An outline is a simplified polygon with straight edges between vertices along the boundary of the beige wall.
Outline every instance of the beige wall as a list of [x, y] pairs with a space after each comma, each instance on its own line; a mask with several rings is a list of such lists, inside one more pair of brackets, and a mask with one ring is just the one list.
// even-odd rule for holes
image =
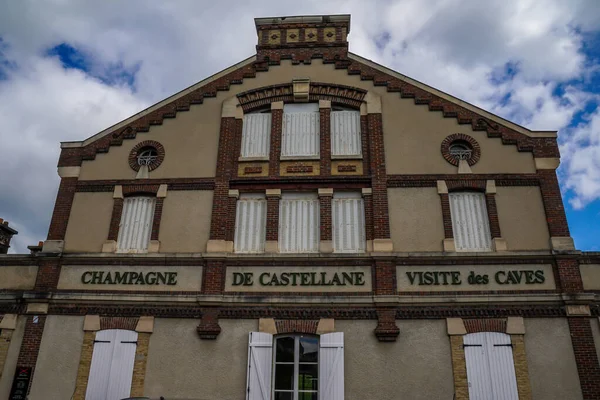
[[38, 266], [0, 266], [0, 289], [27, 290], [33, 289], [37, 275]]
[[389, 400], [403, 398], [414, 400], [445, 399], [452, 399], [453, 381], [450, 345], [444, 320], [397, 320], [401, 332], [397, 342], [387, 343], [379, 342], [373, 334], [377, 321], [339, 321], [335, 320], [335, 329], [345, 333], [345, 388], [346, 400], [374, 399], [373, 393], [377, 393], [376, 399]]
[[100, 192], [96, 193], [91, 193], [84, 192], [75, 194], [65, 237], [65, 252], [101, 252], [103, 243], [107, 240], [112, 212], [113, 206], [113, 193]]
[[18, 316], [16, 328], [12, 333], [10, 345], [0, 379], [0, 399], [8, 399], [10, 394], [15, 371], [23, 337], [26, 321], [26, 316]]
[[541, 193], [539, 187], [497, 187], [496, 201], [499, 221], [502, 237], [506, 240], [508, 250], [535, 250], [550, 249], [550, 238]]
[[584, 290], [600, 290], [600, 264], [580, 264], [580, 271], [583, 283]]
[[533, 400], [562, 400], [566, 399], [573, 400], [582, 399], [582, 397], [576, 364], [567, 319], [563, 318], [525, 318], [525, 325], [526, 330], [525, 339], [525, 346], [533, 396]]
[[156, 397], [201, 399], [238, 400], [244, 398], [246, 380], [248, 333], [257, 330], [258, 326], [257, 320], [219, 320], [222, 331], [216, 340], [201, 340], [196, 331], [199, 320], [189, 319], [167, 319], [157, 318], [150, 340], [144, 392], [145, 396]]
[[164, 203], [163, 208], [159, 238], [161, 252], [204, 252], [206, 249], [206, 244], [209, 238], [212, 209], [213, 191], [169, 191]]
[[440, 199], [436, 188], [390, 188], [388, 192], [388, 204], [390, 219], [390, 231], [395, 251], [402, 252], [415, 251], [443, 251], [442, 244], [444, 237], [442, 214]]
[[84, 334], [83, 327], [84, 316], [55, 316], [49, 315], [46, 320], [34, 376], [30, 393], [29, 400], [66, 399], [70, 399], [74, 391]]

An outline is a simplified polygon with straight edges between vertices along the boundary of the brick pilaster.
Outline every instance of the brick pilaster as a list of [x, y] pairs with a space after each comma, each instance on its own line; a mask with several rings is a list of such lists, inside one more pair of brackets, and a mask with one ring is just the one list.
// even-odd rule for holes
[[390, 239], [389, 217], [387, 189], [387, 177], [385, 163], [385, 154], [382, 123], [382, 115], [379, 113], [367, 114], [368, 127], [370, 142], [370, 153], [372, 181], [373, 220], [374, 234], [374, 239]]
[[391, 260], [375, 260], [375, 272], [373, 284], [375, 295], [396, 295], [396, 272], [395, 263]]
[[320, 123], [320, 176], [331, 176], [331, 124], [330, 120], [331, 116], [331, 101], [319, 101]]
[[444, 237], [447, 239], [453, 239], [453, 233], [451, 213], [450, 206], [449, 197], [449, 193], [440, 193], [440, 199], [441, 203], [442, 213], [444, 232]]
[[539, 170], [537, 171], [540, 182], [540, 186], [549, 232], [551, 237], [568, 237], [570, 234], [560, 190], [555, 170]]
[[204, 268], [203, 279], [203, 283], [202, 292], [205, 294], [222, 294], [224, 289], [225, 279], [225, 273], [226, 267], [224, 261], [212, 260], [208, 261]]
[[226, 229], [226, 233], [225, 240], [230, 241], [234, 241], [235, 231], [236, 212], [238, 196], [229, 196], [227, 199], [227, 208]]
[[567, 317], [568, 321], [574, 353], [578, 371], [581, 388], [584, 400], [596, 400], [600, 399], [600, 365], [594, 342], [591, 326], [591, 319], [586, 317]]
[[56, 289], [57, 287], [61, 269], [59, 258], [52, 257], [48, 257], [39, 260], [38, 269], [34, 290], [43, 292]]
[[490, 228], [491, 238], [501, 238], [501, 233], [498, 215], [496, 203], [495, 194], [491, 193], [485, 193], [486, 202], [486, 206], [488, 214], [488, 219]]
[[164, 201], [164, 197], [157, 197], [156, 201], [153, 219], [151, 235], [151, 240], [158, 240], [159, 236], [160, 225], [162, 217], [162, 213]]
[[280, 192], [276, 194], [271, 194], [267, 191], [267, 204], [266, 241], [278, 241], [279, 215], [279, 202], [281, 193]]
[[[27, 318], [22, 342], [17, 362], [17, 367], [32, 367], [31, 378], [27, 392], [28, 394], [34, 378], [35, 370], [46, 319], [46, 315], [41, 315], [37, 316], [29, 315]], [[37, 323], [34, 323], [34, 318], [37, 318]]]
[[52, 217], [48, 233], [48, 240], [64, 240], [71, 209], [76, 189], [78, 178], [76, 177], [70, 177], [66, 178], [62, 178], [59, 187], [56, 199]]
[[109, 229], [108, 238], [106, 239], [117, 241], [118, 235], [119, 227], [123, 209], [124, 200], [121, 196], [121, 198], [113, 198], [113, 207]]
[[272, 108], [271, 115], [271, 128], [270, 145], [269, 168], [269, 176], [274, 177], [279, 175], [279, 163], [281, 152], [281, 146], [283, 122], [283, 103], [281, 103], [281, 108]]
[[369, 137], [367, 116], [362, 114], [360, 118], [361, 130], [361, 140], [363, 163], [363, 175], [370, 175], [370, 165], [369, 142]]
[[322, 193], [322, 190], [319, 190], [319, 209], [320, 215], [319, 219], [320, 229], [320, 237], [319, 235], [321, 241], [332, 241], [332, 204], [333, 188], [331, 191], [325, 194]]
[[364, 205], [365, 219], [365, 232], [366, 240], [374, 240], [373, 219], [373, 208], [372, 195], [367, 196], [363, 196]]
[[571, 258], [569, 259], [564, 259], [558, 258], [556, 261], [558, 272], [559, 284], [562, 291], [568, 293], [577, 293], [583, 291], [583, 286], [578, 259]]

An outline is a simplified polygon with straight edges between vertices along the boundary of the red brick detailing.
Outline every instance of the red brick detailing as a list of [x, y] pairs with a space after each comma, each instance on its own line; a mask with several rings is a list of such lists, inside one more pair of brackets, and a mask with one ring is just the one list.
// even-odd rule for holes
[[279, 215], [279, 197], [275, 196], [276, 197], [267, 197], [267, 204], [266, 241], [278, 241]]
[[269, 176], [274, 177], [279, 176], [279, 162], [281, 151], [282, 132], [283, 116], [283, 109], [275, 109], [277, 110], [272, 110], [271, 114], [272, 118], [271, 123], [270, 149], [269, 166]]
[[287, 102], [293, 102], [293, 91], [291, 82], [282, 84], [273, 85], [259, 88], [240, 93], [237, 96], [244, 113], [247, 113], [265, 108], [271, 108], [271, 103], [280, 101]]
[[491, 236], [493, 238], [501, 238], [501, 233], [498, 214], [496, 205], [495, 194], [491, 193], [485, 194], [486, 199], [486, 203], [489, 223]]
[[151, 240], [158, 240], [159, 236], [160, 224], [161, 223], [163, 206], [164, 202], [164, 197], [156, 198], [155, 210], [154, 211], [152, 227], [151, 236]]
[[370, 187], [371, 179], [367, 177], [347, 175], [345, 176], [324, 177], [316, 176], [283, 176], [276, 179], [264, 177], [246, 178], [234, 180], [230, 181], [231, 188], [247, 191], [253, 191], [273, 188], [292, 191], [311, 190], [322, 188], [328, 188], [353, 190]]
[[363, 196], [364, 203], [365, 221], [365, 230], [366, 240], [374, 240], [373, 222], [373, 207], [372, 196]]
[[61, 269], [58, 258], [46, 258], [40, 260], [39, 263], [34, 290], [39, 291], [45, 292], [57, 289], [57, 286]]
[[572, 343], [576, 361], [583, 398], [587, 400], [596, 400], [600, 399], [600, 365], [598, 355], [596, 351], [594, 340], [591, 327], [592, 319], [583, 317], [569, 317], [568, 320]]
[[330, 176], [331, 174], [331, 108], [319, 108], [320, 116], [320, 176]]
[[377, 326], [374, 331], [375, 335], [379, 341], [386, 342], [395, 342], [400, 333], [400, 331], [396, 323], [396, 309], [378, 309], [376, 310], [378, 321]]
[[313, 171], [313, 166], [311, 165], [305, 165], [300, 164], [296, 165], [291, 165], [286, 167], [286, 172], [291, 173], [312, 173]]
[[549, 232], [551, 237], [559, 237], [570, 236], [570, 234], [562, 199], [557, 177], [554, 170], [538, 170], [537, 173], [540, 180], [540, 188], [545, 209]]
[[363, 163], [363, 175], [370, 175], [370, 162], [369, 141], [368, 124], [367, 115], [360, 115], [361, 131], [361, 140]]
[[488, 332], [493, 332], [506, 333], [507, 319], [463, 319], [463, 320], [467, 333]]
[[357, 171], [356, 165], [344, 165], [340, 164], [337, 168], [338, 172], [356, 172], [356, 169]]
[[441, 146], [441, 151], [443, 156], [446, 161], [455, 166], [459, 166], [459, 160], [450, 154], [450, 146], [454, 143], [460, 141], [465, 142], [470, 148], [472, 152], [470, 157], [466, 160], [470, 166], [471, 166], [478, 162], [480, 158], [481, 154], [481, 149], [479, 145], [475, 139], [468, 135], [458, 133], [450, 135], [443, 140]]
[[430, 175], [388, 175], [387, 179], [389, 188], [402, 187], [436, 187], [436, 181], [445, 181], [449, 187], [456, 188], [466, 188], [484, 191], [486, 180], [494, 180], [497, 186], [539, 186], [538, 174], [472, 174], [458, 175], [454, 174], [450, 175], [446, 174], [432, 174]]
[[556, 261], [559, 278], [559, 282], [557, 282], [563, 292], [570, 293], [583, 292], [583, 287], [578, 260], [574, 258], [558, 258]]
[[[30, 382], [27, 391], [28, 395], [31, 387], [31, 382], [33, 382], [37, 360], [39, 353], [40, 346], [46, 320], [46, 315], [35, 316], [31, 315], [26, 317], [27, 318], [20, 350], [17, 362], [17, 367], [31, 367], [32, 369]], [[34, 323], [34, 317], [38, 318], [37, 323]]]
[[278, 335], [279, 334], [292, 333], [316, 334], [319, 320], [277, 320], [275, 322]]
[[486, 187], [486, 180], [470, 179], [463, 179], [459, 180], [453, 179], [445, 181], [449, 192], [456, 191], [468, 190], [481, 191], [485, 191]]
[[441, 205], [444, 230], [444, 236], [447, 240], [453, 238], [453, 231], [451, 213], [450, 207], [449, 196], [447, 193], [441, 193], [440, 196]]
[[125, 185], [124, 184], [122, 188], [124, 196], [139, 195], [147, 194], [156, 195], [159, 189], [160, 185], [154, 184], [136, 183], [138, 184]]
[[210, 340], [215, 340], [220, 333], [221, 332], [221, 328], [218, 323], [219, 315], [219, 309], [210, 308], [208, 309], [203, 309], [201, 321], [197, 327], [197, 332], [201, 339]]
[[49, 240], [64, 240], [74, 196], [76, 189], [78, 178], [74, 177], [70, 178], [62, 178], [59, 187], [52, 217], [47, 238]]
[[237, 197], [228, 197], [227, 202], [227, 209], [228, 209], [227, 213], [226, 224], [227, 224], [226, 229], [226, 236], [225, 240], [229, 241], [233, 241], [235, 236], [236, 209], [237, 209]]
[[161, 184], [168, 184], [168, 191], [175, 190], [214, 190], [214, 178], [170, 178], [168, 179], [155, 179], [133, 180], [104, 180], [82, 181], [78, 181], [76, 191], [79, 192], [113, 192], [115, 185], [122, 185], [123, 187], [135, 185], [140, 185], [140, 181], [146, 182], [145, 185], [158, 188]]
[[224, 289], [225, 279], [225, 275], [226, 267], [223, 261], [211, 261], [213, 260], [207, 262], [204, 268], [202, 292], [205, 294], [222, 294]]
[[128, 159], [129, 164], [132, 169], [139, 172], [140, 167], [137, 158], [140, 153], [142, 149], [149, 148], [154, 148], [157, 153], [157, 157], [153, 162], [148, 165], [148, 170], [151, 171], [157, 168], [162, 163], [164, 159], [165, 153], [164, 147], [159, 142], [151, 140], [147, 140], [141, 142], [134, 146], [129, 154]]
[[245, 167], [244, 170], [244, 174], [258, 174], [262, 173], [262, 167], [258, 166], [259, 167]]
[[396, 263], [392, 260], [376, 260], [375, 262], [373, 282], [373, 289], [376, 295], [396, 295]]
[[368, 114], [367, 119], [369, 136], [372, 184], [373, 219], [374, 235], [374, 239], [386, 239], [390, 238], [387, 186], [387, 181], [382, 121], [382, 114]]
[[319, 218], [320, 231], [319, 236], [321, 240], [325, 241], [332, 240], [332, 196], [319, 196], [319, 200], [320, 220]]
[[139, 317], [105, 317], [103, 315], [100, 319], [100, 330], [115, 329], [119, 329], [135, 331], [137, 324], [139, 320]]
[[124, 199], [122, 198], [114, 198], [113, 201], [113, 209], [109, 228], [109, 232], [107, 240], [112, 240], [116, 241], [118, 238], [119, 227], [123, 209]]

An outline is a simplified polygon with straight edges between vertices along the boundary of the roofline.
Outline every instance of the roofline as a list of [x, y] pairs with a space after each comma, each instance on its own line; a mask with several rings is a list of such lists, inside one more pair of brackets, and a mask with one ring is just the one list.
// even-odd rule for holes
[[332, 23], [347, 22], [348, 26], [348, 34], [350, 31], [351, 14], [333, 14], [331, 15], [310, 15], [296, 16], [274, 17], [262, 17], [254, 19], [257, 30], [259, 26], [268, 25], [291, 24], [323, 23]]
[[493, 121], [508, 127], [527, 136], [537, 138], [557, 138], [557, 131], [533, 131], [496, 115], [472, 104], [451, 95], [426, 84], [397, 72], [373, 61], [362, 57], [354, 53], [348, 52], [348, 57], [357, 61], [366, 64], [371, 67], [393, 76], [415, 86], [432, 93], [448, 101], [452, 102], [476, 113], [481, 114]]
[[115, 130], [125, 126], [137, 119], [152, 112], [161, 107], [215, 80], [239, 68], [252, 63], [256, 60], [256, 54], [244, 60], [216, 73], [205, 79], [188, 87], [149, 107], [105, 129], [82, 141], [69, 141], [61, 142], [61, 148], [74, 148], [83, 147], [97, 140]]

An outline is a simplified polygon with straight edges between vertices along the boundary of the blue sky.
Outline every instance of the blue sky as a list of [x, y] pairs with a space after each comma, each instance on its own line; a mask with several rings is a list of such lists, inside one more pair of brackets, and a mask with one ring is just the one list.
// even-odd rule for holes
[[15, 239], [13, 251], [26, 252], [26, 246], [45, 238], [58, 183], [55, 169], [60, 141], [81, 140], [254, 53], [255, 37], [253, 18], [276, 15], [352, 13], [350, 49], [356, 53], [534, 130], [558, 130], [562, 157], [558, 171], [571, 231], [578, 249], [600, 251], [600, 2], [595, 0], [499, 1], [476, 2], [468, 0], [377, 0], [369, 3], [356, 0], [323, 2], [262, 1], [249, 4], [227, 0], [207, 8], [195, 1], [151, 3], [133, 0], [115, 6], [110, 2], [82, 1], [45, 2], [0, 0], [4, 11], [0, 16], [0, 140], [8, 169], [0, 179], [0, 216], [21, 232]]

